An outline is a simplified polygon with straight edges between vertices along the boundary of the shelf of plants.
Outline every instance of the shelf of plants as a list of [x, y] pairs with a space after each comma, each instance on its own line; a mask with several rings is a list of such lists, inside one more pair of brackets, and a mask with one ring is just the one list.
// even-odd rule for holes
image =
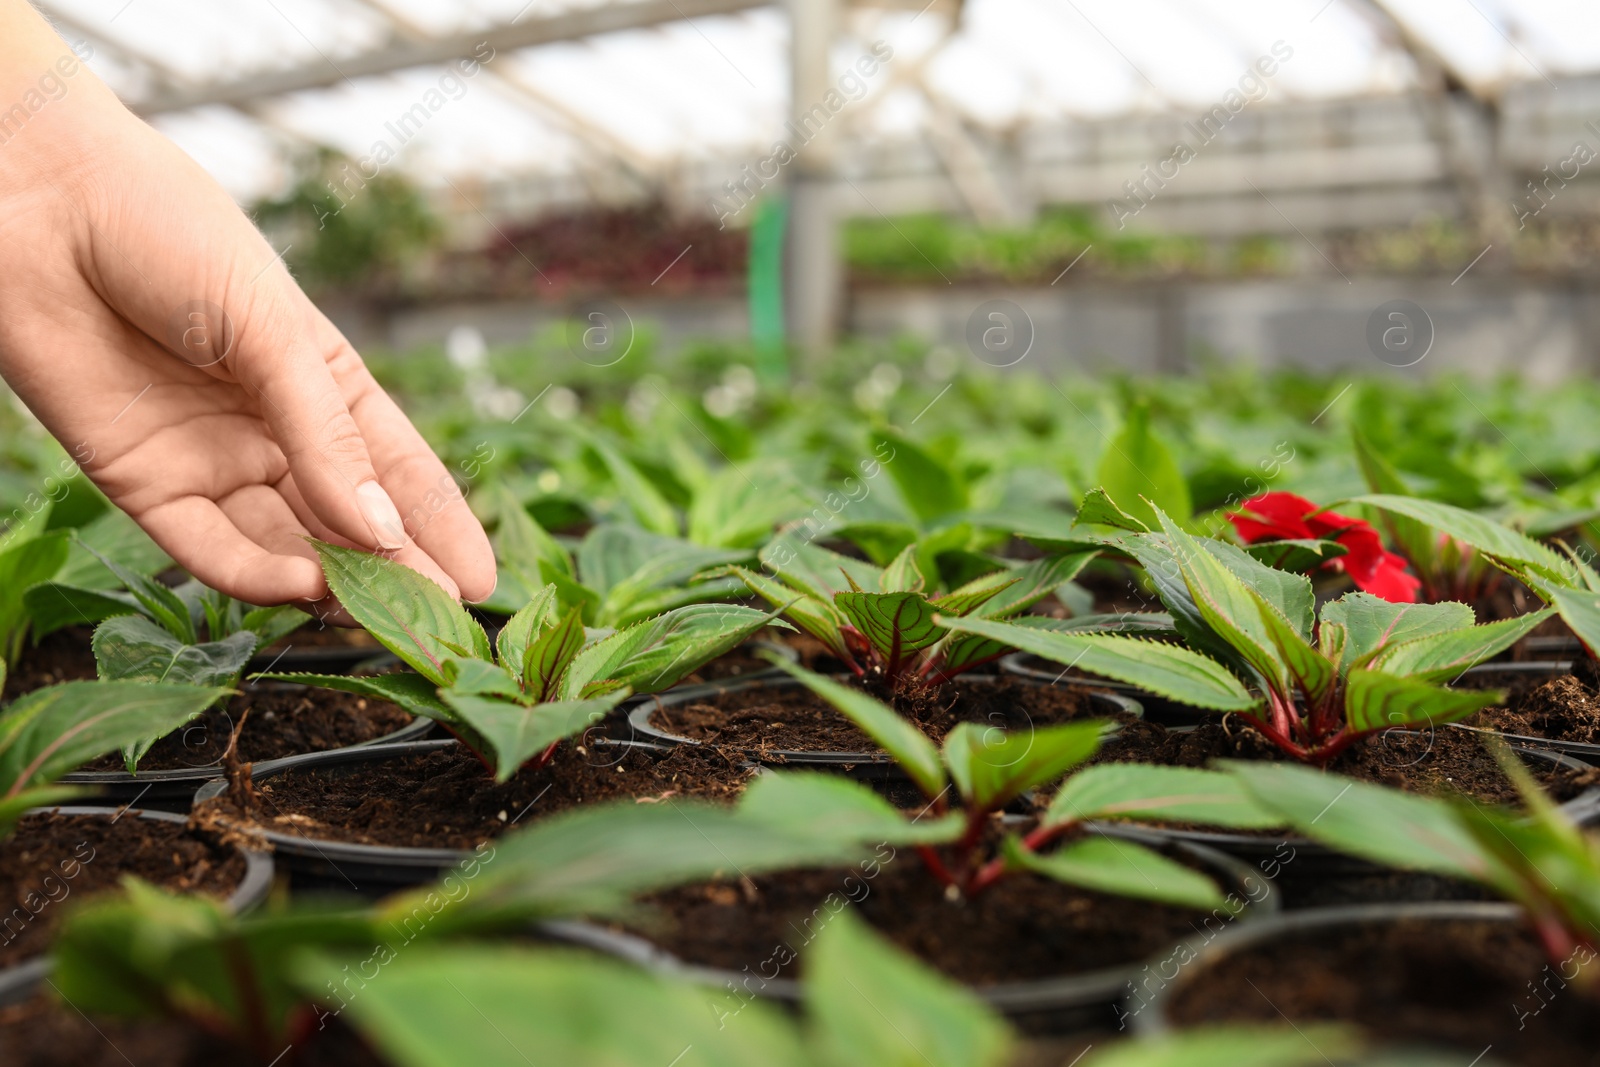
[[[1152, 382], [933, 377], [893, 353], [844, 407], [849, 361], [818, 368], [812, 386], [765, 390], [709, 355], [679, 375], [700, 394], [647, 375], [576, 378], [528, 418], [488, 423], [450, 395], [450, 365], [423, 352], [379, 365], [388, 385], [417, 415], [491, 533], [502, 577], [491, 602], [465, 607], [399, 562], [331, 544], [312, 545], [357, 631], [326, 630], [295, 609], [245, 606], [189, 580], [79, 475], [36, 491], [61, 454], [28, 426], [10, 425], [0, 492], [12, 519], [0, 543], [0, 1058], [9, 1065], [286, 1064], [939, 1065], [1063, 1064], [1590, 1063], [1600, 1045], [1600, 839], [1584, 828], [1600, 819], [1600, 443], [1594, 386], [1348, 383], [1231, 372]], [[527, 353], [493, 364], [512, 390]]]

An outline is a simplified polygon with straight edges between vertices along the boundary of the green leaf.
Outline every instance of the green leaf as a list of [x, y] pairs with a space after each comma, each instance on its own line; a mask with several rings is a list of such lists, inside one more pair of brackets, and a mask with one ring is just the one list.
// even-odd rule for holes
[[883, 842], [895, 846], [951, 843], [962, 835], [965, 819], [954, 811], [938, 817], [925, 811], [910, 819], [869, 787], [836, 774], [793, 771], [765, 771], [752, 780], [740, 798], [737, 808], [742, 818], [766, 824], [783, 833], [800, 838], [812, 834], [824, 839], [873, 846]]
[[946, 736], [942, 756], [968, 810], [997, 811], [1028, 790], [1049, 784], [1094, 756], [1110, 724], [1104, 721], [1088, 721], [1016, 731], [987, 728], [971, 723], [960, 723]]
[[1097, 819], [1119, 819], [1185, 822], [1233, 829], [1268, 829], [1283, 825], [1283, 816], [1257, 802], [1239, 779], [1224, 773], [1196, 768], [1125, 764], [1102, 764], [1079, 771], [1060, 788], [1043, 818], [1042, 825], [1073, 823]]
[[678, 519], [672, 506], [638, 469], [609, 443], [597, 436], [590, 435], [587, 442], [602, 459], [624, 500], [640, 526], [649, 531], [669, 537], [676, 537], [679, 532]]
[[1373, 507], [1385, 512], [1415, 519], [1436, 531], [1450, 536], [1491, 557], [1530, 568], [1538, 575], [1572, 585], [1582, 583], [1577, 569], [1555, 551], [1479, 514], [1447, 504], [1410, 497], [1387, 494], [1373, 494], [1351, 498], [1348, 502]]
[[[368, 982], [346, 1007], [350, 1023], [395, 1067], [549, 1067], [553, 1065], [591, 1065], [601, 1067], [808, 1067], [792, 1025], [778, 1009], [762, 1003], [739, 1003], [737, 1012], [729, 1010], [720, 991], [660, 977], [631, 965], [570, 950], [530, 949], [507, 945], [424, 945], [399, 951], [382, 971], [382, 981]], [[340, 989], [364, 956], [302, 956], [299, 968], [300, 987], [310, 996], [326, 996], [327, 989]]]
[[289, 606], [256, 607], [244, 613], [240, 621], [240, 628], [256, 635], [256, 648], [263, 648], [289, 635], [311, 621], [311, 615]]
[[0, 661], [14, 662], [22, 643], [29, 617], [24, 595], [30, 588], [53, 577], [67, 559], [69, 535], [63, 532], [51, 532], [13, 545], [0, 553]]
[[1253, 761], [1227, 761], [1224, 769], [1242, 782], [1261, 805], [1275, 811], [1301, 833], [1338, 850], [1386, 866], [1482, 881], [1490, 872], [1481, 851], [1456, 818], [1451, 806], [1443, 800], [1420, 796], [1283, 762]]
[[1242, 546], [1242, 550], [1261, 563], [1272, 568], [1295, 573], [1304, 573], [1318, 569], [1328, 562], [1348, 554], [1348, 549], [1343, 545], [1331, 540], [1284, 539], [1286, 540], [1266, 541]]
[[98, 677], [107, 680], [144, 680], [230, 689], [236, 685], [240, 674], [256, 648], [256, 636], [249, 632], [237, 633], [223, 640], [196, 644], [183, 643], [165, 629], [142, 615], [122, 615], [105, 620], [95, 629], [91, 644], [96, 660]]
[[[155, 575], [172, 566], [172, 561], [132, 518], [118, 508], [108, 507], [104, 513], [74, 531], [74, 540], [65, 563], [55, 576], [57, 581], [83, 589], [110, 591], [120, 588], [121, 584], [96, 555], [109, 559], [138, 574]], [[52, 521], [57, 517], [52, 509]]]
[[1121, 501], [1128, 512], [1150, 528], [1155, 528], [1158, 522], [1151, 504], [1183, 522], [1194, 513], [1188, 486], [1172, 454], [1150, 427], [1149, 408], [1144, 402], [1130, 406], [1123, 429], [1110, 443], [1100, 462], [1095, 479], [1109, 497]]
[[1095, 836], [1075, 841], [1051, 853], [1041, 856], [1021, 847], [1015, 838], [1006, 838], [1006, 856], [1009, 864], [1079, 888], [1184, 907], [1209, 910], [1226, 905], [1224, 895], [1210, 878], [1143, 846], [1127, 841]]
[[687, 514], [687, 539], [699, 545], [734, 548], [753, 548], [766, 540], [775, 526], [807, 511], [809, 506], [796, 479], [782, 463], [757, 460], [723, 467], [710, 477], [705, 486], [697, 487]]
[[146, 738], [161, 736], [186, 723], [228, 692], [222, 689], [142, 682], [93, 682], [77, 681], [58, 684], [30, 692], [0, 712], [0, 795], [13, 796], [28, 788], [45, 785], [85, 763]]
[[494, 758], [496, 782], [506, 782], [528, 761], [556, 742], [579, 733], [597, 722], [631, 693], [625, 688], [594, 699], [548, 702], [528, 706], [509, 700], [445, 689], [441, 691], [442, 698], [488, 745]]
[[802, 542], [786, 535], [780, 535], [761, 550], [759, 557], [761, 562], [788, 585], [830, 605], [836, 593], [851, 590], [856, 587], [868, 590], [881, 590], [882, 571], [870, 563], [842, 555], [808, 542]]
[[1310, 580], [1306, 576], [1278, 570], [1261, 563], [1239, 546], [1208, 538], [1197, 542], [1209, 554], [1215, 558], [1239, 580], [1275, 608], [1303, 639], [1310, 639], [1314, 620], [1315, 598]]
[[[1341, 653], [1336, 659], [1342, 672], [1352, 666], [1364, 666], [1370, 658], [1388, 647], [1419, 638], [1471, 628], [1475, 622], [1473, 610], [1465, 604], [1448, 602], [1433, 604], [1393, 603], [1364, 592], [1351, 592], [1325, 605], [1321, 611], [1321, 625], [1325, 632], [1330, 627], [1342, 627], [1342, 643], [1337, 646]], [[1325, 644], [1331, 635], [1323, 634]]]
[[919, 593], [927, 586], [926, 578], [917, 563], [916, 545], [912, 544], [903, 549], [885, 569], [880, 579], [883, 590], [887, 593], [908, 592]]
[[491, 510], [497, 523], [494, 539], [495, 557], [530, 590], [537, 589], [548, 581], [543, 576], [544, 568], [549, 567], [569, 578], [573, 575], [572, 561], [568, 553], [528, 512], [519, 498], [503, 483], [495, 482], [485, 487], [491, 503]]
[[1168, 699], [1215, 710], [1244, 711], [1255, 708], [1259, 702], [1226, 667], [1186, 649], [1139, 638], [1114, 635], [1053, 632], [1005, 622], [969, 618], [951, 619], [940, 617], [938, 623], [953, 631], [980, 635], [1004, 642], [1013, 647], [1089, 673], [1140, 686]]
[[[658, 804], [642, 805], [630, 800], [572, 808], [495, 839], [493, 857], [478, 870], [471, 895], [435, 918], [441, 931], [571, 915], [600, 916], [632, 909], [634, 895], [653, 889], [716, 877], [737, 878], [775, 871], [854, 864], [874, 854], [866, 845], [810, 833], [788, 834], [761, 820], [740, 817], [736, 810], [713, 802], [669, 797]], [[390, 898], [380, 907], [379, 920], [406, 917], [431, 890], [424, 888]]]
[[525, 651], [542, 629], [557, 619], [557, 590], [554, 583], [536, 587], [528, 602], [511, 617], [496, 637], [496, 647], [501, 665], [514, 676], [523, 677]]
[[139, 602], [127, 592], [88, 589], [48, 580], [32, 586], [22, 596], [33, 636], [37, 639], [62, 628], [75, 625], [92, 625], [113, 616], [140, 612]]
[[588, 646], [572, 660], [562, 685], [563, 699], [598, 695], [597, 686], [626, 687], [645, 695], [666, 689], [710, 661], [724, 654], [775, 620], [779, 612], [764, 613], [748, 607], [732, 605], [693, 605], [647, 620]]
[[938, 748], [920, 729], [886, 705], [862, 692], [775, 657], [772, 661], [777, 667], [798, 680], [848, 718], [885, 750], [929, 798], [940, 795], [946, 786], [947, 779]]
[[[1427, 523], [1393, 511], [1383, 511], [1382, 517], [1391, 541], [1420, 572], [1433, 571], [1439, 562], [1438, 538]], [[1415, 494], [1388, 461], [1376, 451], [1357, 426], [1352, 425], [1352, 439], [1358, 463], [1372, 493], [1409, 498]]]
[[1333, 1024], [1298, 1024], [1281, 1026], [1217, 1025], [1112, 1045], [1085, 1060], [1084, 1067], [1321, 1067], [1329, 1062], [1344, 1063], [1366, 1062], [1371, 1067], [1378, 1067], [1372, 1059], [1357, 1061], [1364, 1047], [1356, 1028]]
[[1469, 668], [1491, 658], [1521, 639], [1554, 613], [1554, 609], [1546, 609], [1517, 617], [1468, 629], [1422, 637], [1388, 646], [1372, 658], [1368, 665], [1372, 670], [1434, 682], [1453, 681]]
[[454, 712], [438, 696], [438, 686], [431, 680], [417, 674], [403, 672], [369, 676], [331, 675], [300, 672], [261, 673], [253, 677], [349, 692], [393, 703], [413, 714], [438, 721], [455, 722]]
[[[1118, 529], [1139, 533], [1149, 532], [1154, 523], [1153, 514], [1148, 524], [1123, 509], [1114, 502], [1106, 488], [1099, 487], [1089, 491], [1080, 502], [1077, 513], [1076, 522], [1080, 524], [1109, 526]], [[1137, 501], [1140, 495], [1136, 492], [1127, 498], [1131, 501]]]
[[891, 676], [900, 670], [909, 654], [933, 646], [943, 635], [943, 631], [934, 623], [935, 609], [920, 593], [898, 593], [842, 592], [835, 595], [834, 604], [884, 659]]
[[580, 609], [573, 608], [559, 623], [542, 633], [528, 646], [522, 669], [523, 685], [529, 696], [537, 700], [552, 700], [558, 691], [564, 673], [585, 644], [585, 634]]
[[1498, 691], [1468, 691], [1445, 689], [1414, 679], [1362, 668], [1353, 668], [1347, 676], [1345, 696], [1345, 717], [1349, 729], [1360, 733], [1398, 726], [1439, 725], [1458, 720], [1503, 700], [1505, 693]]
[[1009, 1062], [1014, 1041], [1004, 1021], [966, 989], [894, 947], [845, 908], [825, 925], [805, 957], [805, 1001], [815, 1063], [839, 1067], [999, 1067]]
[[[444, 667], [449, 693], [457, 696], [468, 695], [493, 695], [515, 700], [522, 699], [523, 692], [517, 680], [504, 668], [488, 662], [467, 658], [446, 660]], [[446, 691], [441, 689], [440, 696], [444, 696]]]
[[594, 621], [600, 625], [621, 625], [638, 617], [642, 603], [653, 595], [685, 585], [696, 575], [709, 568], [747, 560], [749, 552], [711, 548], [617, 524], [603, 524], [592, 529], [578, 548], [578, 568], [584, 583], [602, 597]]
[[195, 644], [198, 638], [188, 606], [176, 592], [158, 581], [131, 570], [114, 560], [85, 545], [84, 547], [112, 572], [139, 604], [143, 613], [185, 644]]
[[343, 606], [377, 641], [438, 686], [444, 684], [443, 662], [455, 655], [450, 645], [467, 650], [478, 659], [493, 660], [486, 633], [464, 608], [437, 584], [409, 567], [379, 555], [311, 540], [319, 555], [330, 588]]
[[[1016, 616], [1080, 574], [1085, 566], [1099, 554], [1095, 550], [1062, 555], [1051, 555], [1024, 565], [977, 579], [954, 591], [952, 596], [979, 588], [981, 583], [1001, 586], [995, 596], [965, 614], [976, 614], [985, 618], [1000, 619]], [[935, 605], [944, 610], [942, 603]]]
[[1593, 657], [1600, 648], [1600, 595], [1586, 590], [1555, 588], [1547, 591], [1549, 603], [1556, 608], [1561, 618], [1579, 639]]
[[808, 634], [822, 642], [837, 657], [848, 662], [854, 661], [840, 630], [844, 618], [831, 604], [810, 596], [798, 594], [786, 585], [739, 567], [732, 568], [752, 591], [774, 606], [783, 609], [783, 616]]
[[962, 479], [953, 469], [936, 459], [919, 445], [899, 434], [882, 432], [874, 435], [871, 443], [875, 453], [881, 456], [885, 447], [890, 448], [893, 459], [884, 464], [908, 505], [920, 521], [926, 524], [967, 509], [969, 505], [967, 489]]
[[[1275, 641], [1270, 616], [1276, 610], [1196, 541], [1176, 528], [1163, 512], [1157, 514], [1174, 549], [1185, 583], [1206, 624], [1238, 652], [1267, 682], [1275, 691], [1287, 698], [1291, 696], [1289, 668]], [[1292, 630], [1286, 618], [1281, 618], [1282, 630]]]

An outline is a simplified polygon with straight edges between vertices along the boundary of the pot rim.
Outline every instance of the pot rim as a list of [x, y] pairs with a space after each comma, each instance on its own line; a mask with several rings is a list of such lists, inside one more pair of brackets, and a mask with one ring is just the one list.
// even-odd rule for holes
[[[353, 874], [370, 881], [394, 881], [409, 885], [473, 857], [473, 849], [431, 848], [379, 845], [311, 837], [296, 830], [293, 834], [257, 825], [253, 828], [290, 867], [297, 861], [322, 863], [354, 885]], [[379, 744], [285, 757], [252, 765], [252, 782], [292, 770], [380, 761], [439, 751], [460, 744], [454, 737], [434, 740]], [[592, 744], [638, 751], [667, 752], [666, 746], [596, 737]], [[226, 780], [218, 778], [204, 784], [194, 795], [193, 806], [220, 796], [227, 788]]]
[[[1137, 1010], [1119, 1012], [1120, 1019], [1132, 1019], [1131, 1033], [1141, 1037], [1155, 1037], [1173, 1033], [1178, 1028], [1166, 1016], [1176, 992], [1188, 983], [1199, 980], [1208, 965], [1282, 935], [1348, 924], [1392, 922], [1403, 919], [1458, 920], [1493, 922], [1522, 922], [1526, 915], [1520, 905], [1502, 901], [1433, 901], [1357, 904], [1289, 911], [1264, 916], [1254, 923], [1235, 925], [1208, 939], [1198, 936], [1179, 943], [1193, 954], [1179, 975], [1152, 992], [1147, 1003]], [[1170, 958], [1170, 952], [1146, 962], [1152, 967]], [[1126, 1008], [1129, 1002], [1125, 997], [1118, 1008]]]
[[[656, 694], [654, 699], [635, 704], [628, 714], [628, 726], [637, 735], [642, 735], [652, 742], [672, 746], [705, 744], [700, 741], [667, 732], [650, 724], [649, 719], [657, 708], [759, 687], [784, 689], [801, 688], [804, 683], [787, 676], [773, 678], [747, 678], [731, 684], [709, 684]], [[754, 761], [777, 766], [796, 765], [882, 765], [893, 768], [895, 762], [887, 752], [849, 752], [818, 750], [760, 750], [727, 746]], [[1087, 693], [1093, 702], [1112, 705], [1102, 710], [1109, 712], [1124, 712], [1143, 719], [1143, 707], [1136, 699], [1120, 693], [1091, 691]], [[1030, 685], [1048, 686], [1033, 679], [991, 675], [966, 675], [952, 682], [994, 685], [1002, 678]]]
[[[1011, 1015], [1099, 1007], [1114, 1003], [1131, 975], [1136, 974], [1145, 962], [1141, 959], [1125, 964], [1060, 977], [966, 987], [996, 1010]], [[736, 987], [745, 976], [730, 969], [689, 963], [639, 934], [614, 930], [590, 920], [561, 920], [542, 923], [536, 928], [554, 939], [592, 949], [666, 975], [717, 987]], [[1226, 877], [1230, 889], [1250, 895], [1249, 885], [1252, 881], [1262, 886], [1261, 901], [1247, 901], [1238, 918], [1246, 926], [1280, 914], [1282, 902], [1275, 887], [1246, 864], [1218, 850], [1195, 842], [1160, 842], [1162, 848], [1184, 854]], [[755, 995], [786, 1003], [798, 1002], [802, 995], [802, 981], [790, 978], [756, 979], [761, 984]], [[1117, 826], [1085, 827], [1099, 836], [1137, 840]]]
[[[245, 859], [246, 867], [243, 877], [223, 903], [234, 915], [248, 912], [265, 900], [273, 884], [275, 870], [272, 853], [266, 850], [249, 848], [235, 842], [232, 847]], [[47, 952], [0, 970], [0, 1007], [13, 1004], [30, 997], [53, 970], [54, 958]], [[133, 813], [136, 818], [187, 825], [187, 816], [154, 810], [112, 806], [64, 804], [30, 809], [24, 815], [55, 813], [90, 817], [107, 816], [120, 817], [119, 813]]]

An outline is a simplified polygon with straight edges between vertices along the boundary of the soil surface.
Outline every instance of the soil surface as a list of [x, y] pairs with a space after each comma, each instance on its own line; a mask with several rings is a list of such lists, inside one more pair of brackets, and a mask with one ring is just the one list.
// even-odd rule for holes
[[71, 626], [52, 632], [37, 645], [25, 648], [17, 663], [9, 672], [4, 685], [3, 698], [8, 701], [39, 688], [65, 681], [78, 680], [93, 680], [97, 677], [96, 664], [90, 645], [93, 629], [88, 626]]
[[363, 629], [318, 625], [314, 619], [298, 630], [294, 631], [268, 646], [257, 650], [257, 655], [272, 655], [291, 647], [298, 649], [321, 648], [347, 648], [370, 649], [376, 653], [384, 651], [383, 646]]
[[804, 947], [835, 913], [854, 902], [858, 914], [896, 943], [962, 981], [982, 985], [1069, 975], [1141, 960], [1194, 931], [1204, 913], [1080, 890], [1030, 874], [1007, 877], [973, 900], [950, 901], [914, 852], [884, 846], [859, 868], [792, 872], [733, 883], [721, 882], [684, 887], [644, 898], [655, 909], [648, 920], [634, 923], [635, 930], [687, 961], [768, 977], [795, 977], [803, 967]]
[[[1394, 1041], [1420, 1041], [1459, 1049], [1464, 1065], [1492, 1044], [1497, 1061], [1541, 1067], [1600, 1064], [1600, 1003], [1592, 983], [1588, 992], [1563, 982], [1561, 969], [1550, 966], [1535, 937], [1521, 926], [1505, 923], [1413, 920], [1296, 935], [1232, 955], [1187, 982], [1172, 1002], [1172, 1016], [1183, 1025], [1229, 1022], [1296, 1023], [1334, 1020], [1357, 1023], [1377, 1037]], [[1579, 968], [1575, 959], [1564, 968], [1568, 978]], [[1593, 971], [1600, 962], [1589, 962], [1581, 972]]]
[[[843, 715], [805, 688], [761, 686], [682, 704], [658, 706], [648, 721], [656, 728], [691, 739], [765, 754], [770, 750], [855, 752], [878, 752], [882, 750]], [[964, 684], [959, 679], [902, 710], [938, 742], [960, 721], [1014, 729], [1059, 723], [1099, 715], [1085, 690], [1075, 687], [1047, 687], [1003, 676], [992, 683]], [[1132, 716], [1124, 715], [1119, 718], [1132, 722]]]
[[1574, 661], [1572, 672], [1552, 678], [1544, 675], [1524, 679], [1505, 674], [1472, 679], [1475, 686], [1509, 689], [1506, 706], [1486, 709], [1465, 721], [1469, 725], [1486, 727], [1510, 734], [1593, 744], [1600, 743], [1600, 671], [1594, 661], [1582, 656]]
[[[1437, 794], [1453, 788], [1484, 802], [1515, 804], [1517, 794], [1479, 738], [1466, 731], [1439, 728], [1406, 735], [1397, 731], [1370, 736], [1357, 742], [1327, 765], [1332, 772], [1417, 793]], [[1277, 760], [1286, 758], [1271, 742], [1243, 721], [1231, 716], [1203, 724], [1185, 733], [1147, 722], [1132, 722], [1104, 745], [1095, 762], [1136, 762], [1200, 768], [1220, 758]], [[1534, 776], [1557, 801], [1570, 800], [1589, 789], [1600, 787], [1600, 769], [1568, 770], [1539, 761], [1529, 764]]]
[[761, 649], [747, 645], [742, 645], [709, 662], [680, 681], [679, 685], [694, 684], [727, 679], [735, 679], [764, 671], [771, 671], [774, 666], [760, 655]]
[[[200, 768], [218, 764], [234, 730], [242, 720], [238, 752], [241, 761], [256, 762], [372, 741], [402, 728], [414, 717], [393, 704], [338, 691], [273, 685], [262, 683], [231, 699], [225, 709], [213, 709], [159, 741], [139, 763], [140, 770]], [[124, 771], [121, 755], [109, 755], [87, 765], [82, 769], [96, 771]]]
[[721, 754], [709, 747], [679, 747], [664, 755], [566, 743], [543, 770], [525, 769], [504, 784], [497, 784], [467, 747], [456, 745], [428, 753], [335, 768], [293, 770], [255, 783], [253, 811], [241, 813], [235, 801], [225, 797], [213, 802], [234, 819], [241, 816], [268, 829], [302, 834], [317, 839], [393, 846], [467, 849], [510, 828], [572, 807], [626, 797], [655, 804], [681, 795], [730, 801], [741, 792], [751, 773], [737, 756]]
[[52, 813], [25, 817], [12, 835], [0, 842], [0, 952], [0, 967], [11, 966], [46, 950], [70, 900], [74, 903], [91, 894], [114, 889], [123, 875], [131, 874], [168, 889], [187, 893], [202, 892], [224, 898], [237, 887], [245, 872], [245, 861], [234, 849], [213, 844], [180, 824], [121, 816], [72, 816]]
[[[47, 990], [24, 1003], [0, 1009], [0, 1049], [5, 1049], [7, 1067], [198, 1067], [266, 1067], [281, 1048], [259, 1056], [178, 1021], [152, 1020], [136, 1021], [99, 1017], [92, 1022], [70, 1007], [60, 1003]], [[349, 1030], [336, 1023], [292, 1057], [284, 1057], [278, 1067], [292, 1062], [296, 1067], [382, 1067], [383, 1061]]]

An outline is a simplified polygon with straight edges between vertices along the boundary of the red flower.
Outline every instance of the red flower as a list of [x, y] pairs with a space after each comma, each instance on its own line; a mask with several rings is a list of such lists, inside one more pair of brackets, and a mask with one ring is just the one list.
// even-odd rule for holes
[[1407, 561], [1400, 555], [1386, 551], [1376, 530], [1368, 522], [1331, 512], [1321, 511], [1309, 500], [1288, 492], [1270, 492], [1245, 501], [1240, 511], [1228, 515], [1241, 539], [1247, 544], [1267, 540], [1296, 539], [1331, 539], [1347, 548], [1347, 554], [1323, 566], [1348, 573], [1358, 589], [1392, 602], [1409, 603], [1416, 601], [1420, 580], [1405, 571]]

